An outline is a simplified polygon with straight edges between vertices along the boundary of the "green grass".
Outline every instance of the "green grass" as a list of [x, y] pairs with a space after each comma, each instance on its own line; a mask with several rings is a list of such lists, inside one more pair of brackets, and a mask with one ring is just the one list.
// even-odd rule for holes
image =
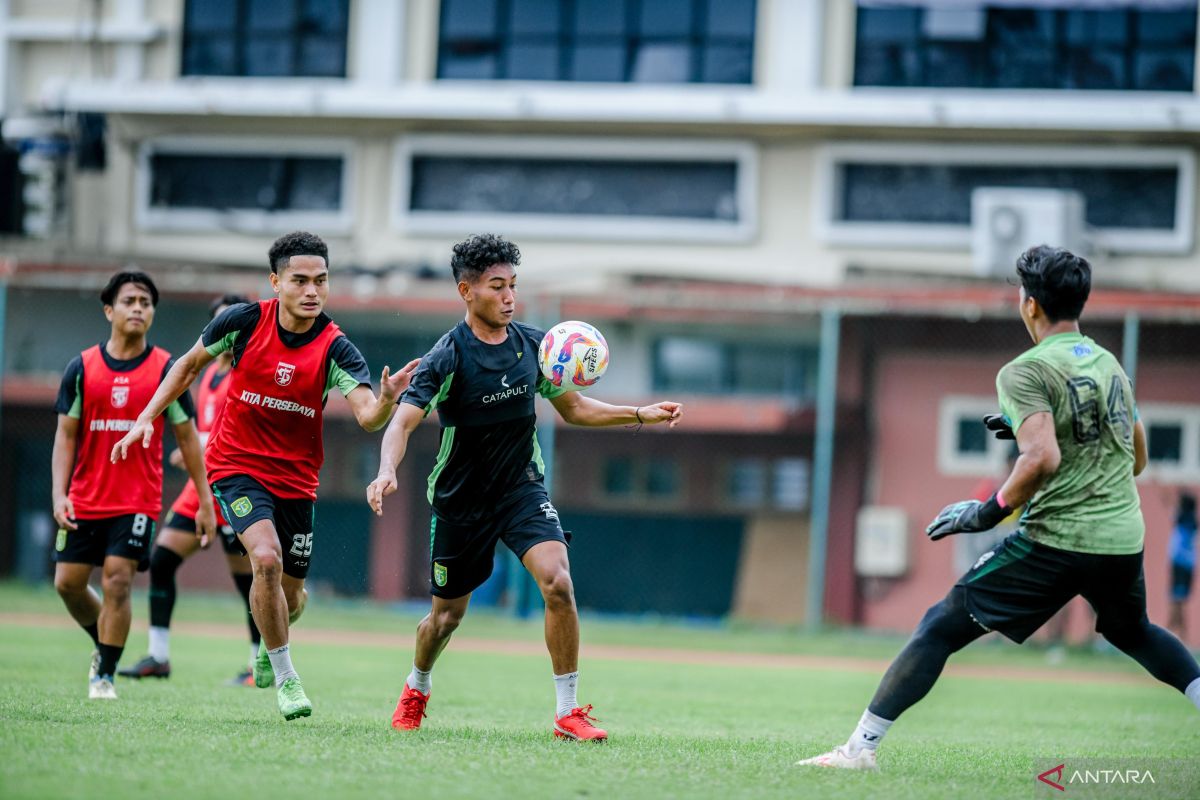
[[[393, 733], [387, 723], [412, 655], [407, 645], [354, 647], [305, 643], [305, 629], [410, 632], [416, 617], [377, 607], [315, 599], [293, 638], [295, 661], [316, 708], [313, 718], [285, 724], [274, 709], [274, 692], [220, 687], [246, 653], [242, 638], [177, 634], [172, 642], [174, 675], [169, 681], [118, 683], [119, 702], [88, 703], [85, 685], [89, 645], [77, 628], [0, 624], [0, 797], [238, 798], [252, 795], [337, 800], [362, 797], [615, 798], [1028, 797], [1035, 790], [1034, 767], [1054, 767], [1056, 756], [1194, 758], [1200, 749], [1197, 712], [1175, 691], [1153, 684], [991, 680], [947, 677], [895, 726], [881, 752], [882, 773], [867, 775], [794, 768], [792, 762], [845, 740], [879, 678], [864, 672], [719, 666], [597, 659], [583, 664], [581, 693], [613, 737], [606, 747], [554, 741], [549, 734], [553, 695], [548, 658], [447, 651], [437, 666], [429, 720], [415, 736]], [[887, 658], [903, 640], [832, 632], [811, 637], [779, 630], [738, 627], [714, 629], [585, 620], [584, 641], [747, 652], [828, 653]], [[462, 627], [464, 637], [516, 640], [540, 639], [540, 625], [476, 614]], [[66, 615], [52, 593], [0, 585], [0, 610]], [[180, 600], [180, 620], [237, 621], [235, 601], [187, 596]], [[962, 657], [1002, 666], [1044, 664], [1038, 652], [985, 644]], [[1127, 669], [1119, 658], [1074, 653], [1071, 666], [1103, 673]], [[141, 656], [146, 634], [135, 627], [126, 660]], [[1198, 796], [1193, 788], [1147, 796]], [[144, 619], [144, 597], [136, 598], [135, 618]]]

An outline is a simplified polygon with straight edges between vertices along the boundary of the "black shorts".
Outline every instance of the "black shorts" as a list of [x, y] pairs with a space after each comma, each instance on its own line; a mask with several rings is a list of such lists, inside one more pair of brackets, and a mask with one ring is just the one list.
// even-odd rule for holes
[[1188, 566], [1176, 564], [1172, 564], [1171, 569], [1171, 599], [1178, 602], [1186, 601], [1190, 596], [1193, 577], [1193, 569]]
[[281, 498], [274, 495], [253, 478], [243, 475], [234, 475], [215, 481], [211, 487], [224, 516], [239, 537], [254, 523], [263, 520], [271, 520], [276, 530], [282, 552], [283, 572], [293, 578], [304, 579], [308, 574], [313, 542], [315, 506], [313, 500]]
[[1096, 611], [1096, 631], [1102, 634], [1141, 624], [1146, 617], [1146, 597], [1143, 573], [1143, 554], [1107, 555], [1074, 552], [1044, 546], [1015, 532], [978, 559], [956, 585], [963, 588], [967, 610], [979, 624], [1019, 643], [1025, 640], [1077, 595], [1082, 595]]
[[474, 524], [458, 524], [439, 519], [435, 514], [431, 521], [431, 559], [430, 572], [431, 594], [448, 599], [463, 597], [478, 588], [492, 574], [496, 544], [501, 540], [519, 559], [534, 545], [547, 541], [569, 542], [569, 534], [563, 531], [556, 511], [544, 489], [501, 508], [489, 519]]
[[[229, 555], [238, 556], [245, 556], [246, 552], [239, 539], [233, 527], [229, 525], [220, 525], [218, 530], [224, 552]], [[196, 523], [194, 518], [171, 511], [168, 516], [163, 529], [169, 528], [194, 533], [196, 529]]]
[[59, 529], [55, 543], [54, 561], [60, 563], [79, 563], [102, 566], [107, 556], [117, 556], [137, 562], [137, 571], [148, 570], [150, 552], [155, 529], [155, 519], [145, 514], [128, 514], [119, 516], [99, 519], [77, 520], [78, 530]]

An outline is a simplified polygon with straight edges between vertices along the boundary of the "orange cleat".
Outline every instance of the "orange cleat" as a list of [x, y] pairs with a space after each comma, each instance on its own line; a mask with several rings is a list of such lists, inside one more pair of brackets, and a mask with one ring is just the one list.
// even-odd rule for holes
[[412, 688], [405, 683], [404, 689], [393, 714], [391, 723], [393, 728], [397, 730], [416, 730], [420, 728], [422, 718], [426, 717], [425, 708], [430, 698], [430, 694], [424, 694]]
[[575, 708], [568, 714], [556, 719], [554, 733], [556, 737], [580, 741], [587, 741], [606, 742], [608, 733], [592, 724], [596, 719], [589, 714], [593, 707], [590, 703], [587, 707]]

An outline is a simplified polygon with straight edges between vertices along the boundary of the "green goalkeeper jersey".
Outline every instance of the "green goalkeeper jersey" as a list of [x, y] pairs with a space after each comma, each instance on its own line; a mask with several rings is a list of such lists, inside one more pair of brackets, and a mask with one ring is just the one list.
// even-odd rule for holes
[[1060, 466], [1026, 506], [1019, 526], [1027, 538], [1061, 550], [1099, 554], [1134, 554], [1143, 549], [1144, 525], [1134, 478], [1134, 426], [1137, 416], [1130, 381], [1115, 357], [1091, 339], [1077, 332], [1050, 336], [1006, 365], [997, 375], [997, 388], [1001, 410], [1016, 432], [1028, 417], [1041, 411], [1052, 414], [1061, 455]]

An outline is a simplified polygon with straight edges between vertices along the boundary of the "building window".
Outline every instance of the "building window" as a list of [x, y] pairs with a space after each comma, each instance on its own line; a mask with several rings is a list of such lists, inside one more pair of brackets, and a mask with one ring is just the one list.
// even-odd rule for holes
[[[1075, 190], [1083, 196], [1089, 233], [1102, 247], [1121, 252], [1185, 252], [1190, 250], [1194, 184], [1194, 155], [1189, 151], [1164, 148], [1082, 148], [962, 145], [938, 146], [907, 144], [882, 145], [866, 143], [828, 146], [822, 154], [819, 207], [825, 238], [836, 243], [876, 246], [908, 245], [965, 248], [970, 246], [971, 198], [974, 189], [989, 187]], [[1139, 197], [1139, 203], [1129, 204], [1128, 197]]]
[[342, 78], [346, 73], [346, 51], [348, 27], [348, 0], [187, 0], [183, 22], [182, 75], [194, 76]]
[[1078, 0], [1073, 3], [1010, 3], [989, 7], [983, 3], [953, 4], [928, 0], [858, 0], [854, 83], [859, 86], [886, 86], [1076, 90], [1193, 91], [1196, 35], [1196, 0], [1169, 0], [1150, 2], [1100, 3]]
[[641, 505], [649, 503], [656, 505], [672, 505], [683, 498], [683, 481], [681, 464], [675, 459], [662, 457], [652, 458], [616, 455], [605, 458], [601, 469], [602, 493], [606, 499], [624, 501], [632, 505]]
[[792, 511], [802, 511], [808, 509], [810, 493], [810, 478], [809, 461], [803, 458], [787, 457], [773, 460], [759, 457], [750, 457], [731, 460], [726, 468], [725, 501], [736, 508], [749, 509]]
[[439, 79], [748, 84], [752, 79], [756, 0], [442, 0], [438, 52]]
[[498, 226], [513, 234], [630, 239], [693, 238], [742, 241], [752, 235], [755, 224], [754, 151], [750, 146], [731, 143], [671, 143], [642, 140], [580, 140], [442, 136], [405, 138], [398, 146], [397, 225], [421, 233], [457, 233], [464, 228]]
[[945, 475], [989, 477], [1001, 472], [1008, 457], [1016, 450], [1011, 441], [996, 439], [985, 427], [982, 420], [985, 415], [997, 413], [995, 397], [946, 396], [942, 399], [939, 409], [937, 455], [939, 471]]
[[1139, 406], [1139, 416], [1146, 430], [1149, 470], [1158, 480], [1200, 481], [1200, 406], [1177, 404], [1150, 404]]
[[655, 390], [699, 394], [740, 394], [783, 395], [793, 398], [810, 397], [814, 392], [817, 357], [816, 347], [808, 345], [760, 342], [734, 342], [678, 336], [665, 336], [654, 343], [653, 380]]
[[217, 229], [224, 228], [270, 231], [308, 225], [336, 231], [350, 226], [350, 144], [311, 140], [274, 141], [226, 139], [170, 138], [147, 143], [142, 150], [139, 170], [138, 215], [143, 228]]

